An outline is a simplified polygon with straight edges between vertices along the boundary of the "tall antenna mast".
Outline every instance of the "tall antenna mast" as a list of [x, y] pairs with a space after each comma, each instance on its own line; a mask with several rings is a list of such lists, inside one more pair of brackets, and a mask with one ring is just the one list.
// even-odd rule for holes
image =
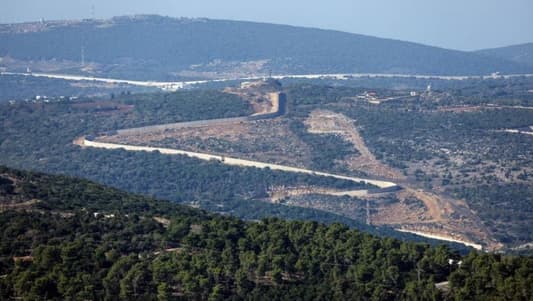
[[94, 21], [95, 17], [95, 7], [93, 3], [91, 6], [91, 19], [93, 19]]

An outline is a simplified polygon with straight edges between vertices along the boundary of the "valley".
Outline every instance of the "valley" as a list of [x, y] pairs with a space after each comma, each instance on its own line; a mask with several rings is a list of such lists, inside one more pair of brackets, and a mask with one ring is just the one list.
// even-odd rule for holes
[[[438, 192], [433, 192], [399, 170], [381, 162], [375, 156], [366, 145], [357, 128], [357, 122], [338, 112], [322, 109], [310, 110], [308, 116], [302, 119], [291, 116], [276, 115], [273, 119], [268, 115], [280, 110], [278, 97], [280, 86], [273, 80], [242, 85], [239, 89], [226, 89], [226, 93], [237, 95], [250, 103], [254, 113], [251, 120], [243, 117], [189, 122], [185, 123], [155, 125], [143, 128], [123, 129], [93, 138], [80, 137], [75, 143], [83, 147], [155, 152], [170, 155], [184, 155], [205, 160], [216, 160], [223, 164], [239, 166], [244, 166], [331, 177], [374, 185], [382, 189], [342, 190], [312, 186], [299, 186], [283, 185], [271, 187], [267, 190], [269, 196], [263, 201], [299, 207], [318, 209], [364, 221], [369, 224], [391, 226], [401, 231], [464, 243], [470, 246], [495, 250], [503, 248], [464, 201]], [[326, 164], [317, 165], [313, 156], [313, 145], [301, 134], [339, 139], [332, 143], [344, 143], [347, 153], [337, 150], [338, 158], [327, 158]], [[293, 130], [298, 123], [304, 132]], [[326, 170], [313, 169], [321, 166], [326, 166]], [[317, 147], [326, 147], [326, 143]]]
[[[533, 8], [527, 1], [492, 3], [382, 3], [378, 1], [250, 2], [189, 1], [176, 3], [37, 1], [7, 1], [2, 7], [0, 26], [0, 300], [434, 300], [533, 300], [533, 45], [530, 40]], [[164, 14], [119, 15], [123, 13], [146, 12]]]

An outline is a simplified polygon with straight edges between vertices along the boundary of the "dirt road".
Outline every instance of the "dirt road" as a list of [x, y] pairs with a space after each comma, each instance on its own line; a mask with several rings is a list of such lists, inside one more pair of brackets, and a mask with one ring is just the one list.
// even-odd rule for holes
[[326, 110], [317, 109], [311, 112], [305, 123], [308, 127], [308, 132], [312, 133], [327, 134], [339, 134], [343, 139], [352, 144], [359, 153], [359, 155], [345, 160], [347, 164], [351, 169], [364, 171], [379, 177], [398, 180], [402, 180], [405, 178], [402, 174], [377, 160], [370, 150], [367, 147], [354, 124], [354, 120], [351, 119], [342, 114]]

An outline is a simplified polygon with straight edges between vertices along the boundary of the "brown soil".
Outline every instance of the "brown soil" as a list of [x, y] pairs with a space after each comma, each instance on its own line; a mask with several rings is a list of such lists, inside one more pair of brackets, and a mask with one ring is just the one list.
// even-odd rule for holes
[[[499, 244], [492, 240], [488, 232], [476, 216], [468, 207], [464, 201], [451, 199], [419, 189], [409, 187], [404, 176], [396, 170], [378, 161], [366, 146], [353, 121], [342, 114], [330, 111], [317, 109], [313, 111], [305, 122], [310, 133], [324, 133], [337, 134], [354, 145], [361, 155], [349, 158], [344, 161], [352, 170], [360, 170], [374, 176], [402, 182], [405, 189], [395, 194], [400, 201], [392, 204], [385, 203], [373, 209], [370, 218], [373, 224], [394, 225], [410, 226], [412, 230], [422, 230], [426, 232], [446, 235], [468, 241], [484, 241], [489, 248], [499, 248]], [[418, 200], [421, 204], [413, 204], [413, 200]]]
[[273, 84], [266, 81], [254, 81], [256, 82], [243, 83], [241, 88], [228, 87], [223, 91], [230, 94], [234, 94], [249, 102], [253, 109], [255, 114], [261, 114], [273, 112], [277, 107], [279, 87]]
[[289, 128], [287, 119], [270, 119], [231, 124], [218, 125], [214, 127], [210, 126], [169, 130], [162, 132], [157, 132], [141, 135], [120, 135], [100, 137], [98, 141], [148, 146], [156, 146], [181, 149], [191, 151], [230, 156], [239, 158], [304, 168], [308, 164], [310, 156], [309, 147], [298, 138]]
[[354, 125], [354, 121], [342, 114], [324, 110], [313, 110], [304, 123], [308, 126], [309, 133], [317, 133], [336, 134], [340, 135], [347, 141], [353, 144], [360, 154], [349, 158], [343, 162], [349, 166], [353, 171], [363, 171], [374, 176], [394, 180], [403, 180], [404, 176], [399, 172], [384, 164], [378, 161], [366, 146], [358, 131]]

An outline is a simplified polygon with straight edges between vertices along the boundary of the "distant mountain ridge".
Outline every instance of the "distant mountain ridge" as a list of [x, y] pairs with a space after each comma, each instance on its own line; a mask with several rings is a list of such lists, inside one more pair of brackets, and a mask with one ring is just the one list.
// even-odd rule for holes
[[522, 44], [514, 45], [509, 46], [496, 48], [486, 49], [476, 51], [477, 54], [498, 58], [507, 60], [522, 64], [533, 66], [533, 43], [526, 43]]
[[[45, 62], [46, 67], [55, 71], [91, 72], [98, 75], [146, 79], [170, 79], [180, 77], [223, 77], [273, 73], [296, 74], [323, 73], [388, 73], [450, 75], [478, 75], [496, 72], [507, 73], [533, 73], [533, 66], [461, 51], [450, 50], [413, 43], [329, 30], [240, 21], [175, 18], [156, 16], [133, 16], [129, 17], [117, 17], [107, 20], [61, 21], [0, 25], [0, 57], [5, 57], [0, 66], [9, 70], [16, 66], [20, 70], [29, 62]], [[54, 62], [63, 64], [62, 69], [54, 70]], [[15, 60], [17, 64], [7, 65], [9, 60]], [[85, 68], [79, 68], [83, 60]]]

